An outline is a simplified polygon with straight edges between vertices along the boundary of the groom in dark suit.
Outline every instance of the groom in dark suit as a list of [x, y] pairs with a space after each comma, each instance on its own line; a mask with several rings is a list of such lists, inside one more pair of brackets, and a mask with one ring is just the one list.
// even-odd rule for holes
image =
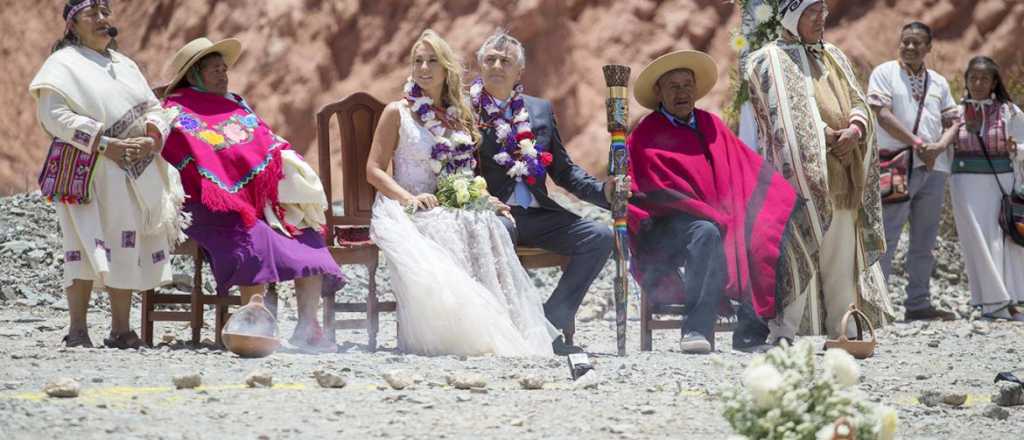
[[[588, 288], [603, 268], [613, 249], [613, 233], [609, 226], [581, 218], [554, 202], [547, 194], [546, 181], [547, 177], [582, 200], [609, 210], [613, 181], [600, 182], [572, 161], [562, 143], [550, 101], [522, 94], [518, 84], [526, 61], [522, 44], [501, 29], [485, 41], [477, 53], [482, 79], [472, 85], [471, 95], [482, 126], [482, 140], [479, 152], [480, 174], [486, 179], [489, 192], [510, 206], [514, 222], [502, 217], [515, 244], [539, 248], [570, 257], [570, 261], [553, 293], [544, 305], [546, 317], [558, 329], [563, 330], [572, 324]], [[560, 335], [552, 344], [556, 355], [583, 351], [567, 344]]]

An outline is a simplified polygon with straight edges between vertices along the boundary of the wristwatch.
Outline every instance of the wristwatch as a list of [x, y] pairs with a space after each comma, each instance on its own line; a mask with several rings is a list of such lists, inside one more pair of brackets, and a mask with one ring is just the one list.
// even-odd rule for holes
[[97, 151], [102, 154], [106, 152], [110, 140], [109, 138], [105, 136], [101, 136], [97, 146]]

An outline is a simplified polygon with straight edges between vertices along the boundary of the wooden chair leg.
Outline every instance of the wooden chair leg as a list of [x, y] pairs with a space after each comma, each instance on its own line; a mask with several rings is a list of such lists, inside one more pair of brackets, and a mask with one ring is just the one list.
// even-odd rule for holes
[[377, 349], [377, 339], [379, 328], [379, 318], [378, 301], [376, 279], [375, 275], [377, 270], [378, 265], [376, 262], [366, 266], [368, 275], [367, 313], [367, 322], [368, 342], [369, 350], [374, 353]]
[[563, 333], [564, 339], [565, 344], [570, 346], [574, 345], [575, 323], [574, 321], [569, 323], [565, 329], [563, 329]]
[[223, 346], [222, 332], [228, 317], [228, 306], [219, 304], [215, 306], [215, 343], [219, 346]]
[[641, 331], [641, 351], [652, 351], [652, 331], [650, 327], [650, 322], [653, 318], [650, 309], [648, 298], [645, 292], [641, 291], [641, 305], [640, 309]]
[[328, 340], [332, 343], [336, 343], [336, 325], [335, 321], [336, 317], [336, 310], [335, 312], [336, 301], [335, 294], [333, 293], [323, 297], [323, 328]]
[[[267, 289], [264, 300], [264, 303], [267, 309], [271, 312], [275, 319], [277, 318], [278, 305], [279, 299], [278, 294], [277, 283], [268, 283]], [[246, 304], [242, 304], [243, 306]]]
[[[573, 319], [563, 331], [563, 336], [565, 344], [570, 346], [574, 345], [575, 323], [575, 319]], [[565, 273], [568, 265], [568, 259], [565, 263], [560, 265], [559, 267], [563, 274]]]
[[191, 294], [191, 309], [192, 317], [190, 322], [192, 331], [192, 344], [199, 345], [201, 338], [201, 332], [204, 320], [203, 314], [204, 310], [204, 306], [202, 302], [203, 288], [202, 280], [203, 256], [202, 251], [197, 249], [196, 253], [193, 255], [194, 263], [194, 269], [193, 286]]
[[154, 291], [152, 290], [148, 290], [141, 293], [141, 337], [146, 346], [153, 347], [153, 337], [154, 324], [152, 318], [152, 313], [155, 306], [152, 302]]

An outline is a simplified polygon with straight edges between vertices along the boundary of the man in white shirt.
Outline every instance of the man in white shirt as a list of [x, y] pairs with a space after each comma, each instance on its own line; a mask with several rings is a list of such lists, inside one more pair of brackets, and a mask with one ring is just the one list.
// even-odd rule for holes
[[932, 32], [928, 26], [919, 22], [912, 22], [902, 27], [898, 47], [899, 59], [880, 64], [871, 74], [868, 92], [868, 103], [877, 115], [881, 129], [876, 137], [880, 151], [897, 151], [909, 147], [913, 149], [913, 164], [910, 172], [909, 191], [910, 197], [907, 201], [884, 204], [883, 216], [888, 250], [880, 263], [887, 279], [891, 273], [892, 260], [900, 238], [902, 226], [909, 220], [911, 237], [906, 269], [908, 280], [905, 320], [955, 320], [953, 313], [935, 308], [930, 301], [930, 277], [934, 263], [934, 249], [944, 200], [946, 182], [950, 172], [950, 158], [948, 147], [956, 134], [955, 124], [958, 114], [958, 108], [951, 95], [948, 83], [940, 74], [926, 68], [924, 61], [931, 48]]

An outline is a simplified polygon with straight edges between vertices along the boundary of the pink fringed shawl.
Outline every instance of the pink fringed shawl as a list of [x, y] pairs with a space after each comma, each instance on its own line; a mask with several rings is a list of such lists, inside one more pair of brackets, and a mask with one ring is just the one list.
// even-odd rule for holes
[[257, 220], [262, 218], [263, 208], [268, 205], [283, 219], [283, 210], [278, 202], [278, 183], [283, 177], [281, 151], [291, 147], [288, 143], [273, 133], [266, 123], [246, 108], [223, 96], [198, 91], [191, 88], [181, 88], [165, 99], [164, 106], [181, 110], [162, 151], [163, 158], [179, 170], [185, 192], [193, 204], [197, 200], [212, 211], [238, 213], [246, 227], [252, 227]]

